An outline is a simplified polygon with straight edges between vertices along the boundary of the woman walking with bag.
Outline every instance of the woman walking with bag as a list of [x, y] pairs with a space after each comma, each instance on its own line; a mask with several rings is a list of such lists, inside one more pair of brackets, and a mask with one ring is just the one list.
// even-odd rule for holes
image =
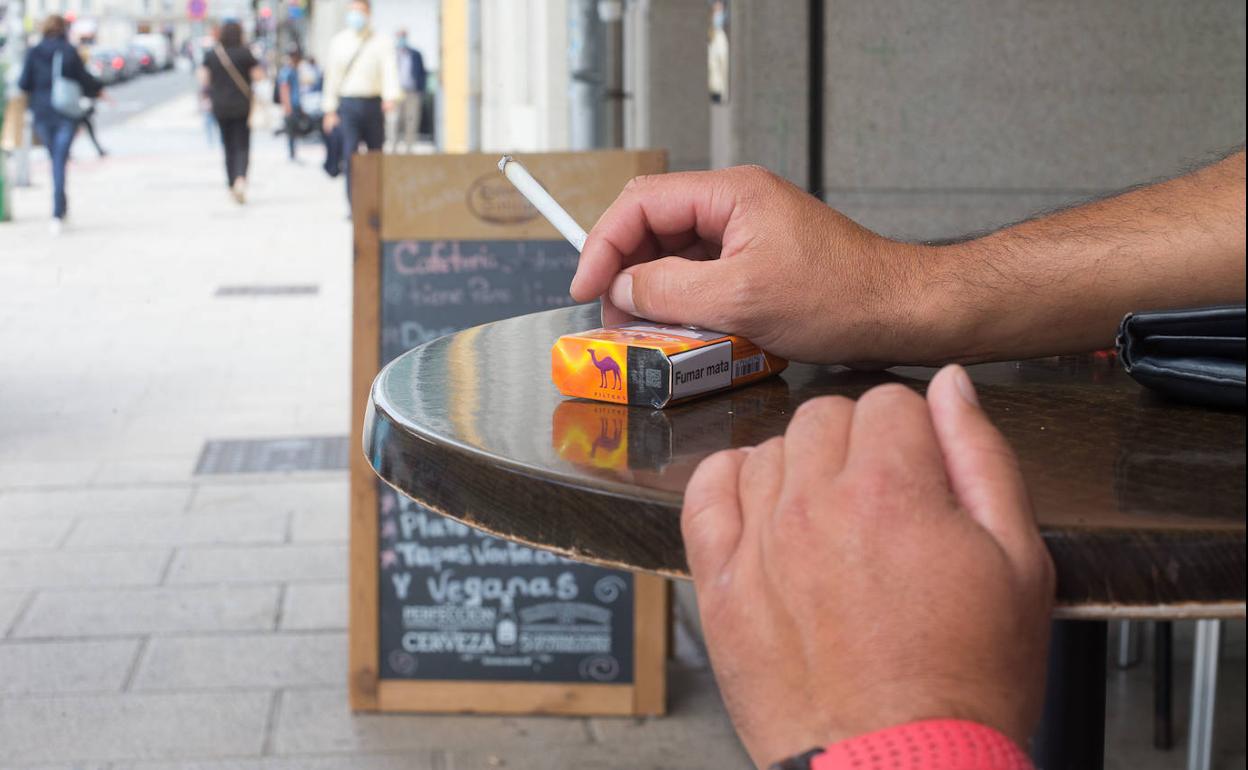
[[43, 39], [27, 52], [18, 86], [28, 95], [36, 132], [51, 156], [53, 183], [53, 216], [51, 227], [53, 234], [61, 234], [67, 213], [66, 169], [71, 147], [82, 112], [80, 101], [82, 96], [94, 97], [102, 93], [102, 84], [86, 70], [76, 50], [67, 39], [66, 19], [58, 15], [49, 15], [42, 25]]
[[230, 21], [222, 25], [218, 39], [205, 55], [200, 75], [201, 81], [208, 89], [213, 114], [219, 126], [225, 157], [227, 183], [234, 198], [240, 204], [245, 202], [250, 144], [249, 116], [252, 108], [252, 81], [259, 77], [259, 65], [248, 47], [244, 44], [241, 26], [236, 22]]

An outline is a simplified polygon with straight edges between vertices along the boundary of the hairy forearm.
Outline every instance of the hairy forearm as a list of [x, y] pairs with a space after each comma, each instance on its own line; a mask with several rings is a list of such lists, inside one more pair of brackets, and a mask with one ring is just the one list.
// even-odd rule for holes
[[1028, 357], [1088, 351], [1112, 346], [1119, 319], [1129, 311], [1240, 303], [1245, 299], [1245, 155], [1242, 151], [1187, 175], [1015, 225], [968, 242], [933, 248], [930, 255], [931, 303], [923, 314], [949, 334], [939, 345], [940, 359], [970, 361]]

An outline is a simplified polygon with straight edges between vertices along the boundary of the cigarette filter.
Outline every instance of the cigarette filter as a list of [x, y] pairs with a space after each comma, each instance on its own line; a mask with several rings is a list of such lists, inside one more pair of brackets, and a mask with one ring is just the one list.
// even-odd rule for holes
[[745, 338], [703, 329], [645, 322], [635, 322], [561, 336], [552, 348], [552, 375], [554, 383], [564, 395], [625, 404], [661, 408], [704, 394], [744, 385], [783, 371], [788, 361], [765, 352]]

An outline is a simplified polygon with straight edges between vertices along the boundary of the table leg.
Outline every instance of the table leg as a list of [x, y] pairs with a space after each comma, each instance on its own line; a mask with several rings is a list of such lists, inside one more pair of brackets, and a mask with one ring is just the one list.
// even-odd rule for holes
[[1033, 757], [1038, 770], [1101, 770], [1104, 760], [1104, 748], [1107, 648], [1107, 621], [1055, 621], [1052, 626], [1043, 716], [1033, 744]]
[[1173, 747], [1172, 685], [1173, 678], [1172, 661], [1172, 649], [1173, 625], [1171, 621], [1157, 621], [1154, 626], [1154, 731], [1153, 744], [1156, 749], [1168, 750]]
[[1209, 770], [1211, 765], [1218, 662], [1219, 640], [1221, 625], [1219, 620], [1199, 620], [1196, 624], [1196, 636], [1193, 660], [1192, 700], [1189, 735], [1188, 770]]
[[1140, 641], [1141, 637], [1138, 631], [1138, 623], [1128, 620], [1118, 621], [1119, 636], [1118, 641], [1117, 667], [1124, 670], [1134, 667], [1140, 661]]

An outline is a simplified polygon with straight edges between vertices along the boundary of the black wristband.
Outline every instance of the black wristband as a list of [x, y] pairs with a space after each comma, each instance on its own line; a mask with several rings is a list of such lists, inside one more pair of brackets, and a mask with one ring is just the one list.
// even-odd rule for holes
[[824, 753], [824, 748], [818, 747], [809, 750], [801, 754], [793, 756], [775, 763], [769, 766], [768, 770], [810, 770], [811, 767], [810, 762], [814, 757]]

